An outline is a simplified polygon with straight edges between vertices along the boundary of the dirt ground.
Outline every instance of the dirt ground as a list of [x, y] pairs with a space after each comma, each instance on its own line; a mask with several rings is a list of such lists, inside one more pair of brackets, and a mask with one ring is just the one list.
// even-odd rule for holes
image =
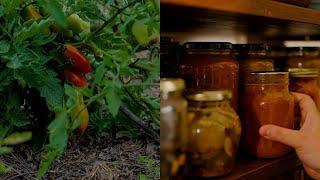
[[[137, 177], [145, 177], [148, 179], [159, 179], [159, 168], [160, 160], [159, 145], [147, 141], [149, 140], [121, 140], [111, 141], [107, 134], [103, 135], [94, 135], [96, 133], [91, 133], [92, 135], [86, 135], [82, 137], [75, 136], [71, 137], [68, 148], [62, 157], [56, 161], [44, 179], [54, 179], [61, 180], [70, 179], [89, 180], [93, 179], [97, 180], [130, 179], [140, 179]], [[0, 158], [7, 164], [12, 167], [12, 171], [9, 173], [1, 176], [0, 179], [12, 180], [21, 179], [34, 180], [40, 160], [44, 154], [32, 152], [29, 146], [23, 144], [22, 146], [16, 147], [14, 153]]]

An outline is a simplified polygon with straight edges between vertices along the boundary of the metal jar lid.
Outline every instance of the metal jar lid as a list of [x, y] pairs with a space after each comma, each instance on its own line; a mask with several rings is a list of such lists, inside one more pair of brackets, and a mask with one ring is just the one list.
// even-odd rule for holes
[[179, 91], [183, 91], [185, 88], [185, 81], [183, 79], [177, 78], [161, 78], [160, 81], [160, 92], [166, 92], [166, 93], [170, 92]]
[[230, 91], [226, 90], [222, 90], [220, 91], [202, 91], [192, 94], [187, 97], [188, 100], [193, 101], [202, 101], [206, 102], [213, 101], [217, 101], [228, 100], [232, 98], [232, 93]]
[[231, 43], [227, 42], [188, 42], [184, 44], [185, 49], [188, 50], [204, 50], [202, 49], [209, 50], [216, 50], [227, 49], [231, 50], [233, 46], [232, 45]]
[[314, 68], [289, 68], [289, 73], [290, 77], [319, 77], [319, 70]]
[[245, 83], [250, 84], [271, 84], [284, 83], [288, 83], [289, 81], [289, 72], [281, 72], [269, 71], [266, 71], [262, 72], [252, 72], [246, 76], [245, 75], [244, 81]]

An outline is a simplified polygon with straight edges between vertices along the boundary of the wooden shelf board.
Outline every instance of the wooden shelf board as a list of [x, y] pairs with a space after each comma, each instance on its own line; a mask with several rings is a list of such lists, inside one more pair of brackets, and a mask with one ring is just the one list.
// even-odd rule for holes
[[246, 15], [250, 15], [287, 20], [293, 21], [313, 24], [320, 25], [320, 12], [315, 10], [309, 9], [287, 4], [269, 0], [161, 0], [161, 4], [166, 5], [173, 5], [187, 7], [197, 8], [211, 10], [221, 11], [233, 13], [238, 13]]
[[[205, 178], [206, 180], [210, 179], [219, 180], [231, 180], [254, 179], [270, 179], [281, 176], [281, 175], [294, 174], [297, 169], [301, 168], [301, 164], [297, 157], [295, 153], [293, 153], [283, 157], [274, 159], [257, 159], [243, 156], [239, 156], [236, 162], [236, 164], [231, 174], [226, 176], [215, 178]], [[187, 178], [193, 180], [197, 179], [198, 180], [202, 178], [189, 177], [191, 178]]]
[[219, 35], [239, 35], [260, 36], [268, 39], [286, 39], [287, 37], [291, 37], [295, 39], [305, 36], [312, 36], [319, 37], [320, 33], [320, 11], [304, 8], [268, 0], [185, 0], [161, 0], [161, 31], [166, 32], [191, 32], [195, 31], [200, 32], [213, 32]]

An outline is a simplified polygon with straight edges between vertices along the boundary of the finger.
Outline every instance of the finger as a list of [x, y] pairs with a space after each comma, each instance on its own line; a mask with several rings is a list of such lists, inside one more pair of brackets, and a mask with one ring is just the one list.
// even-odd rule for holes
[[301, 110], [302, 116], [303, 116], [309, 113], [314, 114], [314, 113], [318, 113], [318, 110], [315, 103], [310, 96], [309, 96], [305, 94], [292, 92], [292, 93], [294, 97], [296, 102], [298, 103]]
[[311, 168], [308, 166], [304, 164], [303, 165], [303, 166], [305, 170], [309, 176], [315, 179], [320, 179], [320, 170], [316, 170]]
[[302, 139], [300, 134], [299, 131], [288, 129], [274, 125], [265, 125], [261, 127], [259, 131], [260, 135], [268, 139], [282, 143], [295, 148], [299, 148], [302, 143]]

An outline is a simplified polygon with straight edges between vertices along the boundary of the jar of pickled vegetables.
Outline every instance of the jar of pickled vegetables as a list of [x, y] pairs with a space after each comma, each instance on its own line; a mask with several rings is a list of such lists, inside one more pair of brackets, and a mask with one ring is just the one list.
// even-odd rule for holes
[[189, 168], [192, 176], [209, 177], [221, 176], [230, 173], [234, 165], [237, 150], [240, 138], [241, 130], [240, 120], [239, 120], [238, 116], [230, 105], [230, 100], [232, 96], [231, 91], [204, 91], [198, 93], [192, 94], [188, 96], [189, 106], [188, 114], [190, 121], [189, 138], [189, 142], [187, 147]]
[[267, 54], [268, 46], [263, 44], [236, 44], [235, 47], [237, 54], [237, 58], [239, 62], [240, 70], [240, 75], [241, 79], [244, 79], [250, 72], [267, 71], [274, 71], [274, 63], [273, 59], [267, 58]]
[[165, 180], [178, 178], [183, 172], [186, 166], [185, 163], [186, 158], [185, 151], [186, 146], [187, 142], [188, 128], [186, 119], [187, 105], [187, 101], [181, 96], [185, 88], [185, 82], [181, 79], [164, 79], [164, 78], [160, 80], [160, 142], [160, 150], [161, 160], [160, 164], [161, 168], [161, 179], [165, 179]]
[[283, 144], [269, 140], [259, 135], [259, 128], [263, 125], [272, 124], [291, 129], [294, 129], [294, 98], [289, 92], [289, 76], [288, 72], [255, 72], [246, 77], [243, 85], [244, 89], [240, 96], [241, 100], [240, 118], [241, 119], [243, 131], [241, 144], [243, 148], [248, 154], [261, 158], [274, 158], [282, 156], [289, 152], [291, 148]]
[[212, 90], [219, 90], [223, 89], [230, 90], [233, 96], [231, 100], [231, 106], [237, 111], [238, 99], [238, 75], [239, 67], [238, 63], [235, 58], [232, 54], [232, 43], [210, 42], [189, 42], [184, 45], [186, 51], [184, 56], [182, 57], [180, 67], [180, 77], [186, 80], [187, 86], [187, 90], [190, 92]]
[[161, 68], [160, 76], [163, 78], [173, 78], [178, 77], [178, 73], [179, 65], [178, 67], [179, 61], [179, 55], [180, 47], [178, 42], [174, 42], [173, 39], [172, 39], [168, 37], [161, 37], [160, 46], [161, 46], [160, 51], [160, 70]]

